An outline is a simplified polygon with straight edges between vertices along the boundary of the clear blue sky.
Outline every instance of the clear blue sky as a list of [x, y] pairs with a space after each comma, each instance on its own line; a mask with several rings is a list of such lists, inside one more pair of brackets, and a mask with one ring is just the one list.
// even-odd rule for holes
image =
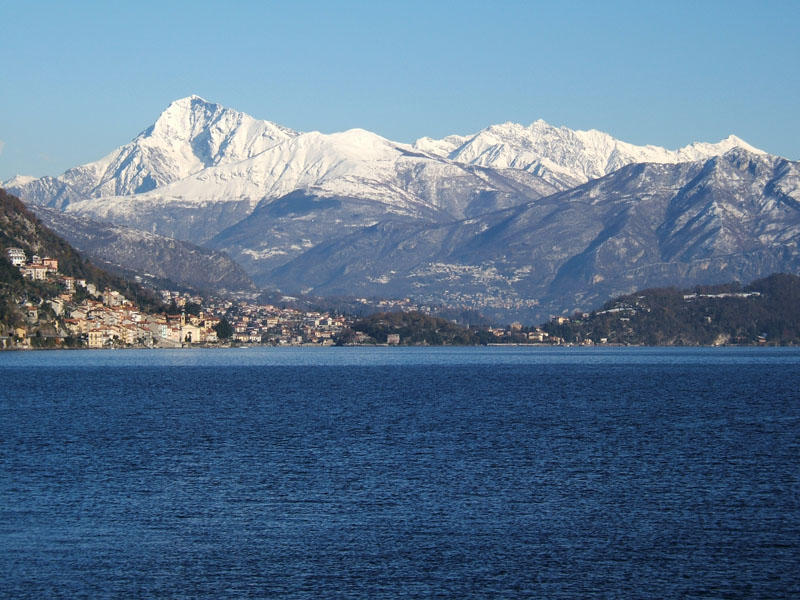
[[16, 174], [57, 175], [74, 165], [94, 160], [128, 141], [152, 123], [171, 100], [193, 94], [302, 131], [332, 132], [360, 126], [397, 141], [471, 133], [494, 123], [511, 121], [528, 124], [539, 118], [575, 129], [598, 129], [635, 144], [649, 143], [675, 148], [693, 141], [716, 141], [732, 133], [772, 153], [800, 160], [800, 1], [572, 2], [497, 1], [288, 1], [218, 2], [161, 0], [126, 2], [0, 0], [0, 180]]

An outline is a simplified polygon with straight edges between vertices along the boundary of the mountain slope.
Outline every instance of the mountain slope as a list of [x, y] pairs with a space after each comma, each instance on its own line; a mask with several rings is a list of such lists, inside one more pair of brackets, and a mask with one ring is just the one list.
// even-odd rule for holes
[[191, 288], [201, 291], [254, 291], [254, 285], [243, 269], [225, 254], [169, 238], [110, 224], [93, 221], [44, 207], [36, 207], [35, 212], [45, 225], [85, 255], [109, 269], [128, 273], [132, 272], [172, 282], [178, 286]]
[[411, 156], [400, 158], [394, 163], [398, 184], [409, 198], [422, 197], [430, 199], [430, 203], [409, 201], [401, 206], [377, 200], [378, 190], [372, 198], [358, 197], [351, 187], [352, 195], [336, 194], [331, 190], [297, 190], [277, 199], [265, 198], [248, 217], [221, 232], [205, 244], [210, 247], [225, 250], [257, 280], [262, 282], [270, 271], [318, 244], [337, 239], [360, 229], [384, 221], [411, 223], [450, 223], [468, 216], [477, 215], [512, 206], [543, 196], [550, 188], [537, 179], [524, 173], [486, 169], [480, 167], [443, 165]]
[[583, 343], [585, 339], [595, 343], [663, 345], [708, 345], [741, 344], [797, 345], [800, 341], [800, 277], [789, 274], [775, 274], [745, 286], [740, 283], [712, 286], [697, 286], [693, 289], [657, 288], [637, 291], [631, 295], [616, 297], [588, 315], [570, 319], [566, 324], [551, 321], [541, 326], [549, 334], [573, 343]]
[[612, 296], [646, 287], [756, 279], [774, 271], [800, 273], [800, 164], [735, 148], [721, 157], [692, 163], [632, 165], [573, 189], [516, 207], [456, 223], [437, 225], [379, 224], [310, 250], [262, 279], [285, 291], [309, 290], [316, 294], [339, 294], [403, 296], [506, 307], [527, 308], [544, 315], [567, 308], [589, 308]]
[[40, 299], [57, 295], [62, 291], [40, 282], [21, 279], [18, 269], [12, 268], [6, 257], [6, 247], [20, 247], [29, 258], [36, 254], [57, 259], [59, 273], [92, 283], [100, 290], [107, 286], [118, 291], [144, 309], [161, 308], [161, 303], [152, 292], [135, 283], [109, 273], [93, 265], [84, 259], [69, 243], [46, 227], [36, 217], [20, 200], [0, 188], [0, 260], [7, 268], [3, 269], [3, 281], [11, 286], [0, 286], [0, 311], [15, 310], [12, 304], [17, 304], [27, 295], [34, 296]]
[[36, 178], [24, 176], [16, 176], [3, 184], [4, 188], [11, 194], [25, 199], [28, 204], [49, 206], [63, 211], [69, 204], [83, 198], [82, 194], [60, 179], [47, 176], [40, 178]]

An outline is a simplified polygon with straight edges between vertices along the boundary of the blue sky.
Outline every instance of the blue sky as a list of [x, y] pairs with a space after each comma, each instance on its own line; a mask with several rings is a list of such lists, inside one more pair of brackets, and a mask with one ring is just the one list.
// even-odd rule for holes
[[0, 45], [0, 180], [16, 174], [57, 175], [72, 166], [94, 160], [127, 142], [153, 122], [170, 101], [193, 94], [299, 130], [331, 132], [360, 126], [397, 141], [475, 132], [491, 124], [508, 121], [528, 124], [539, 118], [575, 129], [596, 128], [633, 143], [678, 147], [693, 141], [718, 141], [732, 132], [768, 152], [800, 160], [800, 35], [800, 1], [746, 2], [538, 2], [530, 1], [258, 2], [148, 1], [124, 2], [0, 0], [3, 29]]

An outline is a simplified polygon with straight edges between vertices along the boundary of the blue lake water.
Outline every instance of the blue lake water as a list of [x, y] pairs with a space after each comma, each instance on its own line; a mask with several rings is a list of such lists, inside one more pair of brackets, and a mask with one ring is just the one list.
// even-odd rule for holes
[[0, 353], [0, 597], [19, 598], [595, 598], [800, 598], [800, 349], [494, 348], [364, 348], [17, 352]]

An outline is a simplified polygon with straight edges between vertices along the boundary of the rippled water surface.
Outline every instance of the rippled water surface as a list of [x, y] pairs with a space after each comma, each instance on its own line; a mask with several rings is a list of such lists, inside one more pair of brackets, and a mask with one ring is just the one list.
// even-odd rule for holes
[[722, 598], [791, 598], [800, 596], [800, 355], [799, 349], [533, 349], [529, 348], [399, 349], [251, 349], [244, 350], [0, 352], [0, 596], [16, 598], [94, 597], [227, 598], [476, 598], [699, 597]]

